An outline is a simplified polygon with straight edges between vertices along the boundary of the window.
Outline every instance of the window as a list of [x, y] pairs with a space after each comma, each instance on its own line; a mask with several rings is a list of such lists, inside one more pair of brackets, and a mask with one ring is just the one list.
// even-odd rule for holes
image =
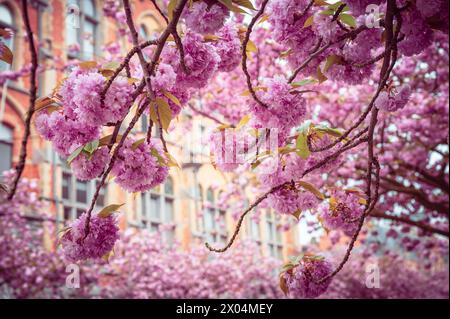
[[200, 184], [196, 184], [195, 186], [190, 189], [190, 193], [192, 201], [193, 207], [192, 209], [194, 214], [193, 213], [193, 217], [194, 237], [199, 240], [202, 239], [203, 221], [202, 213], [203, 209], [203, 190]]
[[151, 191], [141, 194], [141, 207], [138, 226], [147, 229], [152, 232], [156, 232], [160, 230], [160, 226], [164, 225], [168, 227], [163, 232], [164, 239], [169, 243], [172, 243], [175, 238], [175, 214], [174, 203], [175, 199], [173, 181], [169, 176], [164, 185], [153, 188]]
[[[15, 33], [16, 30], [14, 24], [14, 17], [10, 8], [5, 4], [0, 4], [0, 27], [3, 28], [9, 28]], [[1, 38], [1, 41], [12, 51], [14, 51], [14, 36], [8, 39]], [[2, 61], [0, 61], [0, 72], [3, 71], [7, 70], [11, 67], [6, 62]]]
[[[9, 170], [12, 166], [12, 158], [13, 142], [12, 144], [13, 138], [13, 130], [9, 127], [1, 123], [0, 124], [0, 155], [1, 153], [0, 162], [0, 173], [6, 170]], [[1, 179], [1, 174], [0, 177]]]
[[261, 246], [261, 237], [260, 222], [252, 218], [249, 218], [247, 223], [248, 231], [247, 230], [248, 236], [249, 238], [254, 241], [259, 245], [257, 246]]
[[66, 44], [68, 48], [68, 52], [69, 58], [77, 58], [87, 60], [93, 60], [97, 50], [97, 39], [98, 25], [97, 12], [95, 4], [93, 0], [67, 0], [67, 7], [66, 30]]
[[207, 241], [211, 242], [222, 243], [226, 243], [227, 239], [226, 218], [226, 212], [218, 208], [215, 204], [214, 192], [210, 187], [207, 191], [207, 207], [204, 212], [204, 216], [203, 220], [204, 226], [204, 233]]
[[140, 25], [139, 33], [142, 38], [146, 40], [149, 38], [149, 33], [146, 26], [143, 24]]
[[282, 242], [281, 231], [277, 228], [280, 223], [280, 216], [276, 215], [272, 212], [266, 212], [266, 241], [269, 255], [273, 257], [280, 258], [280, 260], [283, 256], [283, 246]]
[[[77, 180], [72, 174], [66, 160], [61, 160], [62, 164], [62, 169], [61, 196], [61, 200], [63, 208], [63, 216], [65, 221], [70, 221], [78, 218], [81, 214], [87, 210], [98, 185], [100, 183], [98, 180], [84, 181]], [[107, 185], [104, 185], [100, 190], [100, 192], [96, 204], [97, 209], [100, 209], [104, 207], [106, 202]]]

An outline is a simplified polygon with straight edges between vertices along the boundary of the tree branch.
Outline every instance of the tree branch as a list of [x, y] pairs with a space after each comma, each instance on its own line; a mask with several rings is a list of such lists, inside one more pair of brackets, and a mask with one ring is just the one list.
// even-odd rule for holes
[[35, 48], [33, 32], [30, 23], [27, 5], [27, 0], [22, 0], [21, 3], [22, 15], [27, 35], [27, 39], [29, 44], [29, 51], [31, 56], [31, 60], [29, 100], [29, 108], [26, 114], [25, 123], [25, 129], [21, 144], [21, 149], [19, 161], [16, 167], [16, 175], [12, 184], [12, 186], [7, 198], [8, 200], [12, 200], [15, 194], [19, 180], [25, 167], [26, 162], [28, 141], [31, 131], [31, 120], [35, 110], [35, 104], [37, 93], [36, 76], [38, 65], [38, 60], [36, 48]]

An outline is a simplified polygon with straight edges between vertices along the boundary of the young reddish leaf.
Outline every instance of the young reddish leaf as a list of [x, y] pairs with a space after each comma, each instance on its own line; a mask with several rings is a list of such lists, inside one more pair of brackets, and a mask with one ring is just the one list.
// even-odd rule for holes
[[97, 66], [97, 62], [95, 61], [86, 61], [79, 63], [79, 67], [82, 69], [87, 69], [85, 70], [96, 68]]
[[300, 218], [300, 216], [302, 212], [301, 210], [298, 210], [292, 214], [298, 221]]
[[327, 72], [334, 64], [342, 64], [343, 58], [340, 56], [334, 54], [327, 56], [326, 62], [324, 67], [323, 72]]
[[309, 17], [305, 20], [303, 27], [304, 28], [306, 28], [312, 26], [312, 25], [314, 21], [314, 17], [313, 15]]
[[317, 68], [317, 78], [319, 82], [320, 83], [321, 83], [327, 80], [328, 78], [323, 74], [319, 64], [319, 66]]
[[280, 288], [286, 296], [288, 293], [288, 289], [285, 277], [284, 278], [284, 273], [281, 273], [280, 276], [280, 283], [279, 281]]
[[107, 69], [103, 69], [99, 71], [104, 77], [109, 77], [113, 76], [115, 72], [113, 71], [115, 70]]
[[13, 61], [13, 54], [11, 51], [4, 43], [0, 42], [0, 60], [1, 60], [11, 65]]

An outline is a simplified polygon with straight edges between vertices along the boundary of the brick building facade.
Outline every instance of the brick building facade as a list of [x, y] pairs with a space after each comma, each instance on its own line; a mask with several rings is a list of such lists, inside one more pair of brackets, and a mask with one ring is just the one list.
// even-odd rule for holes
[[[230, 213], [221, 210], [216, 205], [220, 192], [231, 175], [224, 174], [214, 169], [209, 162], [209, 152], [201, 140], [206, 128], [214, 124], [183, 111], [177, 119], [179, 125], [193, 121], [188, 134], [170, 134], [168, 140], [170, 153], [182, 164], [182, 169], [171, 169], [170, 176], [166, 183], [144, 194], [130, 194], [123, 191], [111, 181], [104, 189], [98, 201], [98, 207], [113, 203], [126, 203], [121, 218], [121, 228], [131, 227], [153, 231], [164, 225], [164, 236], [169, 240], [177, 239], [185, 248], [194, 243], [202, 243], [206, 240], [225, 242], [234, 228], [235, 222]], [[72, 59], [91, 60], [102, 53], [102, 48], [106, 43], [118, 42], [125, 52], [128, 45], [125, 39], [118, 37], [115, 22], [103, 16], [102, 9], [103, 1], [85, 0], [30, 0], [29, 12], [33, 30], [39, 41], [39, 61], [41, 65], [52, 66], [57, 62], [64, 63]], [[76, 180], [64, 160], [59, 158], [49, 143], [39, 138], [34, 127], [32, 128], [24, 177], [38, 179], [42, 198], [47, 201], [56, 221], [61, 225], [75, 218], [87, 207], [96, 186], [96, 181], [84, 182]], [[17, 163], [24, 126], [24, 118], [28, 105], [29, 78], [27, 76], [5, 82], [0, 88], [0, 170], [10, 169]], [[258, 242], [264, 254], [285, 258], [296, 249], [297, 235], [296, 227], [284, 233], [279, 228], [281, 221], [272, 211], [263, 212], [259, 224], [248, 219], [240, 236], [250, 238]], [[0, 0], [0, 26], [11, 28], [15, 35], [7, 44], [15, 54], [11, 71], [17, 70], [29, 63], [30, 59], [18, 0]], [[143, 38], [163, 28], [163, 20], [157, 14], [150, 1], [135, 0], [132, 5], [136, 23]], [[51, 67], [38, 75], [40, 97], [49, 94], [64, 73]], [[145, 119], [135, 130], [135, 134], [145, 134]], [[0, 71], [8, 71], [9, 66], [1, 62]], [[70, 49], [75, 44], [80, 51], [74, 54]], [[199, 214], [205, 202], [210, 204]], [[254, 197], [249, 193], [249, 202]]]

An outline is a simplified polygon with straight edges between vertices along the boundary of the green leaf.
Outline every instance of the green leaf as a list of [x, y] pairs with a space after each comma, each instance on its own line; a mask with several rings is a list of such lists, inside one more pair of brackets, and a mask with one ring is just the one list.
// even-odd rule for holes
[[58, 234], [65, 233], [71, 229], [73, 227], [69, 226], [67, 226], [63, 228], [56, 233]]
[[318, 189], [312, 184], [308, 182], [304, 181], [300, 181], [296, 183], [306, 190], [310, 192], [315, 195], [318, 199], [322, 200], [326, 198], [325, 197], [322, 192]]
[[338, 2], [331, 4], [328, 6], [328, 9], [335, 11], [343, 4], [342, 1], [338, 1]]
[[76, 157], [80, 155], [80, 154], [83, 150], [85, 146], [84, 145], [79, 147], [75, 150], [75, 151], [71, 153], [67, 159], [67, 163], [70, 164]]
[[167, 160], [167, 166], [171, 167], [175, 167], [180, 168], [180, 167], [177, 161], [176, 160], [170, 153], [166, 152], [165, 153]]
[[319, 14], [333, 16], [335, 12], [334, 10], [329, 9], [319, 12]]
[[291, 83], [291, 85], [294, 89], [295, 88], [303, 86], [310, 84], [315, 84], [319, 81], [316, 79], [308, 78], [295, 82]]
[[314, 129], [314, 130], [325, 133], [332, 136], [337, 137], [343, 136], [341, 131], [337, 129], [324, 126], [316, 126]]
[[155, 157], [157, 160], [159, 165], [162, 166], [167, 166], [165, 159], [160, 155], [157, 149], [153, 148], [150, 151], [151, 155]]
[[132, 150], [136, 150], [139, 146], [145, 142], [146, 138], [142, 138], [138, 140], [133, 143], [131, 147]]
[[342, 22], [353, 28], [356, 28], [357, 24], [355, 19], [352, 15], [345, 13], [341, 13], [338, 19]]
[[293, 50], [291, 49], [289, 49], [280, 53], [280, 58], [285, 58], [289, 56], [291, 53], [292, 55]]
[[307, 141], [307, 134], [303, 133], [299, 133], [299, 134], [296, 141], [296, 151], [297, 155], [304, 159], [307, 159], [310, 155], [311, 152], [310, 152]]
[[304, 254], [302, 253], [298, 254], [300, 255], [294, 256], [289, 256], [288, 258], [290, 262], [293, 266], [297, 266], [301, 262], [304, 257]]
[[116, 69], [120, 66], [120, 63], [116, 61], [112, 61], [110, 62], [109, 62], [103, 65], [103, 69], [115, 70]]
[[105, 207], [98, 213], [98, 217], [105, 218], [118, 211], [125, 203], [121, 204], [112, 204]]
[[88, 143], [84, 146], [83, 150], [91, 155], [98, 149], [99, 144], [99, 140], [97, 139]]

